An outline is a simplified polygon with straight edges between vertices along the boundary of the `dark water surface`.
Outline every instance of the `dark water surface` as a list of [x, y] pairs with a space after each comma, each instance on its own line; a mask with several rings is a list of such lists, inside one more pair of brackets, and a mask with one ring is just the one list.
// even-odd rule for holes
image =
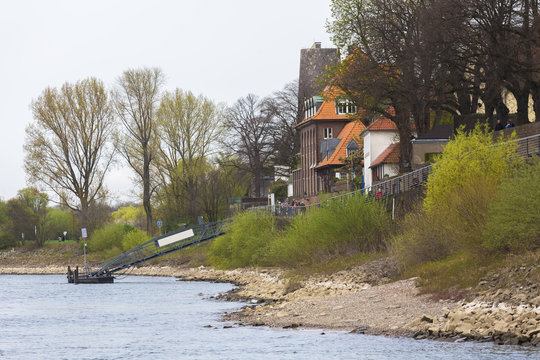
[[201, 282], [178, 282], [169, 277], [128, 277], [113, 284], [79, 285], [68, 284], [64, 275], [0, 275], [0, 359], [244, 359], [465, 359], [540, 359], [540, 351], [536, 349], [473, 343], [448, 343], [425, 340], [399, 339], [328, 331], [314, 330], [278, 330], [254, 327], [241, 327], [220, 321], [220, 314], [237, 309], [244, 304], [210, 300], [209, 296], [230, 290], [232, 285]]

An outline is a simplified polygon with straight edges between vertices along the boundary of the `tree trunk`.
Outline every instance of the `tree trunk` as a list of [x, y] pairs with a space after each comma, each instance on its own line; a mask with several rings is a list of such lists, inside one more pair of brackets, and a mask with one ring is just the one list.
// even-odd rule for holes
[[147, 220], [146, 228], [147, 234], [151, 236], [152, 234], [152, 227], [153, 223], [152, 214], [151, 204], [150, 177], [150, 156], [149, 151], [146, 146], [143, 150], [143, 162], [144, 160], [143, 169], [143, 205], [146, 215], [146, 222]]
[[516, 125], [521, 124], [525, 124], [529, 123], [529, 111], [528, 107], [529, 101], [529, 89], [526, 89], [526, 91], [520, 91], [518, 96], [515, 92], [514, 95], [516, 97], [517, 107], [517, 114]]
[[531, 87], [531, 91], [533, 102], [533, 107], [535, 115], [535, 121], [540, 121], [540, 84], [535, 84]]

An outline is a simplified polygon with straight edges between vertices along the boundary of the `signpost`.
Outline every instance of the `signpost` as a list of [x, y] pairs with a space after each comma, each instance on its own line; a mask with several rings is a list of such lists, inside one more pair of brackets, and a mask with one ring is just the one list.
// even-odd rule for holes
[[162, 234], [161, 230], [162, 226], [162, 221], [157, 221], [157, 227], [158, 225], [160, 232], [160, 236]]

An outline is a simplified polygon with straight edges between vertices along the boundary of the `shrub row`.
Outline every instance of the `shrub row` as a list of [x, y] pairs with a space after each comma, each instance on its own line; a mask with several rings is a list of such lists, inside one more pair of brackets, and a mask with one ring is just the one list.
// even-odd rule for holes
[[226, 234], [216, 240], [210, 250], [210, 260], [213, 265], [222, 268], [262, 265], [269, 266], [299, 266], [328, 260], [341, 256], [346, 256], [362, 252], [375, 252], [385, 249], [387, 236], [391, 228], [389, 217], [382, 202], [366, 199], [361, 194], [338, 201], [330, 201], [318, 207], [314, 207], [302, 215], [296, 216], [289, 225], [280, 230], [273, 216], [267, 213], [245, 212], [235, 217]]
[[90, 252], [101, 252], [108, 256], [112, 256], [128, 250], [150, 239], [145, 232], [131, 225], [125, 224], [111, 224], [95, 231], [88, 240], [87, 245], [87, 250]]

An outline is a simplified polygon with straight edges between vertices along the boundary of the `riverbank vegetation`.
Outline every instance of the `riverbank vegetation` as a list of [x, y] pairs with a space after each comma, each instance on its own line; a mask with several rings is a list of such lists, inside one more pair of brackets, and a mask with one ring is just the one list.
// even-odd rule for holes
[[[419, 199], [416, 207], [402, 218], [392, 222], [385, 201], [369, 199], [360, 194], [324, 201], [318, 206], [312, 206], [304, 213], [291, 219], [277, 218], [266, 212], [250, 211], [238, 213], [228, 227], [226, 235], [209, 242], [154, 260], [153, 264], [212, 266], [223, 269], [274, 266], [290, 269], [291, 279], [297, 280], [314, 273], [327, 273], [348, 269], [382, 256], [392, 257], [399, 265], [402, 277], [419, 277], [419, 282], [428, 292], [441, 292], [474, 286], [488, 273], [523, 263], [538, 263], [540, 256], [540, 211], [537, 203], [540, 198], [540, 161], [536, 159], [523, 159], [516, 155], [516, 145], [497, 139], [484, 126], [477, 126], [473, 131], [459, 130], [454, 140], [450, 141], [435, 165], [423, 198]], [[112, 223], [96, 231], [87, 239], [89, 260], [101, 260], [119, 254], [149, 239], [145, 232], [134, 226], [143, 213], [139, 210], [125, 209], [112, 216]], [[51, 262], [57, 248], [59, 262], [82, 255], [82, 244], [59, 242], [44, 242], [44, 261]], [[27, 255], [33, 250], [28, 244], [14, 252]], [[54, 223], [70, 222], [63, 214], [57, 213]]]
[[226, 234], [216, 240], [210, 250], [210, 264], [222, 268], [230, 268], [248, 266], [274, 266], [299, 267], [328, 262], [338, 258], [347, 258], [360, 253], [376, 253], [385, 249], [387, 237], [391, 230], [389, 216], [383, 204], [366, 198], [360, 194], [349, 197], [325, 202], [319, 206], [311, 208], [304, 214], [289, 221], [281, 220], [281, 224], [268, 212], [246, 212], [238, 215], [228, 229]]
[[427, 291], [441, 291], [453, 287], [464, 288], [475, 285], [488, 272], [503, 266], [510, 266], [525, 254], [533, 256], [540, 247], [540, 211], [538, 207], [540, 196], [540, 161], [533, 159], [522, 159], [516, 152], [517, 144], [497, 138], [483, 125], [478, 125], [471, 132], [460, 129], [454, 139], [447, 146], [435, 165], [423, 198], [411, 212], [395, 223], [390, 220], [383, 201], [369, 200], [360, 195], [326, 202], [293, 219], [284, 226], [278, 226], [271, 214], [251, 212], [238, 215], [230, 226], [227, 234], [216, 240], [210, 250], [209, 263], [217, 267], [230, 268], [246, 266], [282, 266], [290, 268], [321, 269], [317, 264], [341, 262], [342, 266], [334, 269], [340, 270], [351, 265], [345, 259], [365, 259], [366, 255], [384, 252], [399, 263], [403, 277], [418, 276]]

